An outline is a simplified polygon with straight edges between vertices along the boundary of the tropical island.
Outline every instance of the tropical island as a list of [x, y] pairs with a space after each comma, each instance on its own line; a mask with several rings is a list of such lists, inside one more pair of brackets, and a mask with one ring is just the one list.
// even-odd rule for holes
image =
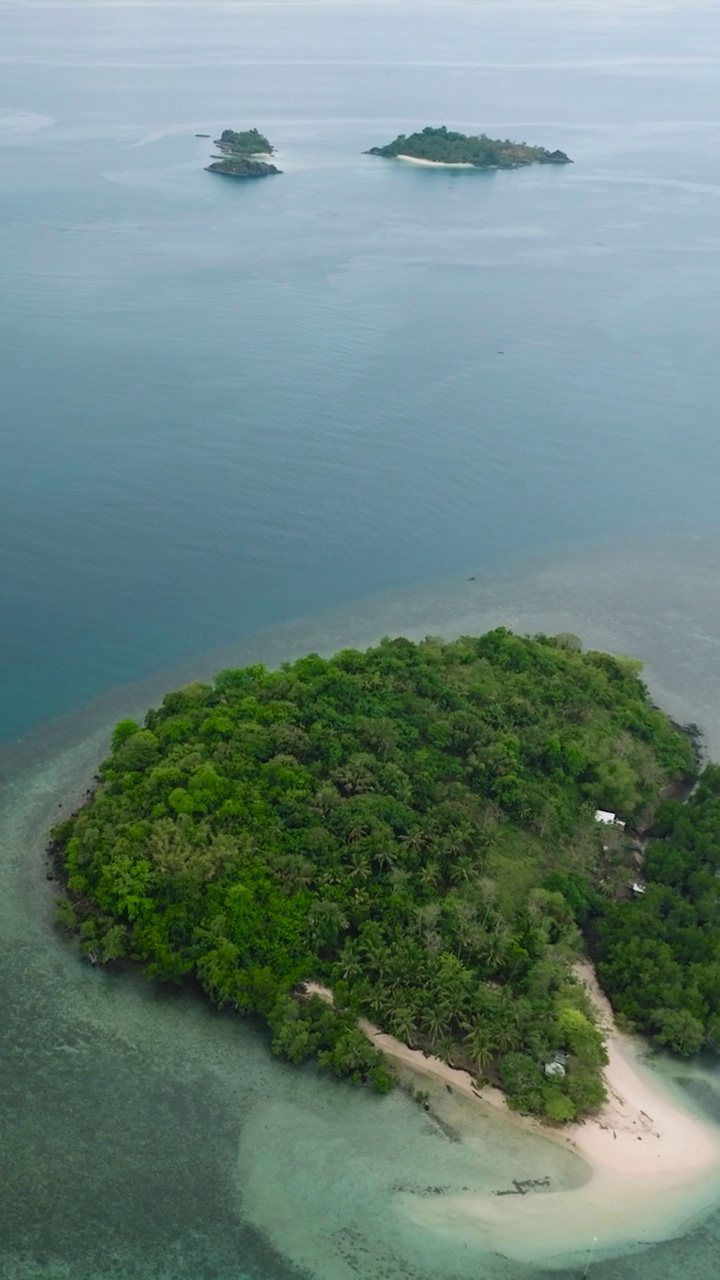
[[94, 793], [76, 814], [53, 831], [53, 849], [67, 886], [57, 914], [93, 963], [140, 962], [153, 980], [196, 981], [215, 1003], [266, 1019], [275, 1052], [298, 1064], [312, 1057], [333, 1073], [386, 1090], [393, 1084], [381, 1032], [503, 1091], [511, 1108], [560, 1123], [597, 1110], [606, 1099], [602, 1073], [607, 1057], [593, 1002], [574, 969], [588, 949], [607, 993], [629, 1029], [641, 1029], [678, 1054], [720, 1041], [720, 905], [720, 769], [709, 766], [688, 803], [680, 803], [697, 770], [693, 740], [652, 705], [635, 661], [582, 650], [574, 636], [524, 638], [502, 629], [456, 641], [388, 639], [364, 653], [346, 649], [327, 660], [313, 653], [272, 673], [261, 665], [221, 672], [212, 684], [197, 683], [167, 695], [142, 724], [120, 721]]
[[215, 159], [210, 165], [206, 166], [206, 171], [232, 177], [249, 178], [256, 178], [282, 173], [274, 164], [248, 157], [239, 155]]
[[536, 164], [567, 164], [572, 162], [564, 152], [505, 140], [494, 140], [485, 135], [467, 135], [449, 130], [444, 126], [437, 128], [427, 127], [410, 135], [401, 134], [393, 142], [381, 147], [372, 147], [366, 154], [433, 164], [492, 169], [510, 169]]
[[206, 167], [206, 171], [232, 177], [249, 178], [257, 178], [282, 173], [275, 165], [265, 160], [259, 160], [257, 156], [274, 154], [274, 149], [267, 138], [254, 128], [246, 131], [223, 130], [220, 138], [215, 140], [214, 144], [223, 155], [214, 158], [213, 162]]

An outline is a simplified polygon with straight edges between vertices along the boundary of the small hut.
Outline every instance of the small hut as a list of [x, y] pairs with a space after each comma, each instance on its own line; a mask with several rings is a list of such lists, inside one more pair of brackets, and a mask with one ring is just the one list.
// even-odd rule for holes
[[544, 1072], [547, 1077], [564, 1078], [566, 1074], [567, 1053], [559, 1050], [553, 1054], [553, 1057], [544, 1064]]
[[624, 830], [626, 824], [623, 820], [619, 819], [615, 813], [599, 809], [595, 811], [595, 821], [605, 825], [612, 825]]

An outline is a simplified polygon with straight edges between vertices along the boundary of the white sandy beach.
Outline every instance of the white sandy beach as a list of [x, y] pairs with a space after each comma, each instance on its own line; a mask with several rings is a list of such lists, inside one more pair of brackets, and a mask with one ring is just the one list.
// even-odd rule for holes
[[441, 162], [409, 156], [409, 155], [400, 154], [395, 158], [409, 163], [422, 166], [450, 168], [456, 169], [461, 168], [474, 168], [475, 166], [468, 162]]
[[[604, 1074], [609, 1099], [596, 1117], [557, 1129], [509, 1112], [503, 1094], [493, 1087], [477, 1091], [470, 1075], [406, 1045], [362, 1019], [360, 1025], [373, 1043], [398, 1065], [421, 1076], [444, 1082], [456, 1091], [504, 1112], [508, 1121], [576, 1151], [589, 1166], [590, 1176], [583, 1185], [571, 1190], [503, 1197], [481, 1194], [421, 1198], [405, 1195], [402, 1210], [416, 1225], [456, 1236], [519, 1261], [564, 1262], [570, 1254], [666, 1239], [680, 1232], [692, 1218], [717, 1201], [720, 1172], [720, 1131], [682, 1108], [669, 1094], [651, 1070], [638, 1063], [635, 1042], [617, 1032], [609, 1005], [599, 988], [592, 967], [584, 961], [576, 970], [592, 995], [606, 1031], [609, 1062]], [[307, 990], [331, 998], [326, 989], [311, 985]]]

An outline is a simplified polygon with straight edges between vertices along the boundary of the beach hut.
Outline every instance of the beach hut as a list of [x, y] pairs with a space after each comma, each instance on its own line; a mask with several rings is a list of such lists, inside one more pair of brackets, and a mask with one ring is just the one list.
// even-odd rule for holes
[[566, 1070], [567, 1054], [562, 1051], [556, 1051], [551, 1059], [545, 1063], [544, 1068], [545, 1075], [549, 1077], [560, 1078], [564, 1078], [566, 1074]]
[[619, 819], [615, 813], [599, 809], [595, 811], [595, 821], [605, 825], [614, 825], [621, 829], [625, 829], [625, 822]]

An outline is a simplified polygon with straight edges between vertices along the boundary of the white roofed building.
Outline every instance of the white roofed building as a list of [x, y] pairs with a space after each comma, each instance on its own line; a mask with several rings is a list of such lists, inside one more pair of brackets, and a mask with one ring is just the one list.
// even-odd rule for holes
[[595, 818], [596, 822], [606, 825], [614, 825], [624, 830], [625, 822], [619, 819], [615, 813], [599, 809], [595, 811]]

